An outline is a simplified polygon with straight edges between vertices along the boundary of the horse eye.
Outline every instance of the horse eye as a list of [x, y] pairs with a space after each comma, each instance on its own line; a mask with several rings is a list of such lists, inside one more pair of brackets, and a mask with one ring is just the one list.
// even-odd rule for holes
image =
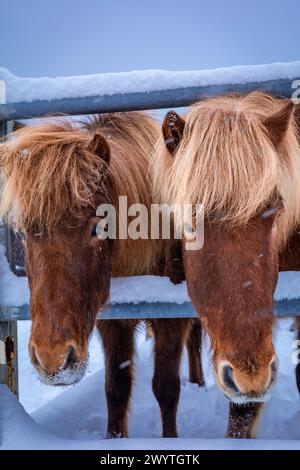
[[91, 233], [91, 237], [97, 237], [97, 224], [95, 224], [92, 228]]

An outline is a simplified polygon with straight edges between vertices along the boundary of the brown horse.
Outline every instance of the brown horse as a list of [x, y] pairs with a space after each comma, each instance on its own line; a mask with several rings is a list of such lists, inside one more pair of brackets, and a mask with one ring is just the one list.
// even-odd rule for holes
[[[1, 164], [4, 176], [4, 186], [1, 212], [12, 226], [24, 230], [26, 266], [30, 289], [30, 307], [32, 327], [29, 349], [31, 360], [43, 380], [50, 384], [67, 384], [76, 382], [83, 376], [87, 360], [88, 342], [98, 311], [108, 301], [111, 276], [126, 276], [150, 274], [168, 274], [176, 279], [177, 275], [168, 265], [168, 260], [172, 260], [174, 249], [168, 241], [145, 239], [130, 239], [102, 240], [97, 237], [96, 227], [100, 220], [95, 211], [101, 203], [110, 203], [118, 210], [118, 196], [128, 196], [128, 206], [142, 202], [149, 210], [152, 200], [149, 173], [149, 157], [160, 132], [156, 123], [143, 113], [125, 113], [97, 117], [80, 128], [64, 119], [60, 122], [23, 128], [15, 132], [12, 138], [1, 146]], [[127, 418], [133, 378], [134, 332], [139, 321], [115, 321], [97, 321], [97, 326], [102, 338], [105, 356], [108, 421], [107, 436], [127, 436]], [[179, 366], [183, 345], [189, 331], [190, 319], [166, 320], [151, 320], [155, 338], [153, 390], [161, 409], [163, 436], [177, 436], [176, 413], [180, 390]], [[193, 380], [200, 380], [196, 371]]]
[[[293, 105], [259, 92], [244, 96], [227, 95], [202, 101], [193, 106], [184, 119], [173, 112], [168, 113], [163, 124], [163, 139], [158, 143], [152, 162], [154, 189], [162, 201], [169, 204], [204, 204], [205, 224], [203, 249], [194, 251], [186, 250], [186, 240], [183, 244], [184, 260], [189, 293], [204, 326], [210, 337], [213, 356], [212, 360], [217, 383], [226, 396], [232, 400], [229, 433], [230, 437], [250, 437], [253, 433], [261, 405], [267, 398], [276, 376], [277, 362], [272, 341], [273, 311], [273, 296], [278, 274], [278, 254], [300, 219], [300, 155], [293, 113]], [[244, 429], [235, 429], [234, 422], [236, 411], [244, 425]], [[244, 416], [240, 413], [239, 403], [246, 404]], [[182, 230], [185, 221], [181, 220]]]

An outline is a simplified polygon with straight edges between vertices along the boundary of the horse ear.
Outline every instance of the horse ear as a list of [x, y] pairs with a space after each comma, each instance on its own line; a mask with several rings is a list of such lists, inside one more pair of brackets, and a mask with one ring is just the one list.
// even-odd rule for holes
[[182, 137], [185, 125], [185, 121], [174, 111], [171, 111], [167, 113], [163, 122], [162, 129], [164, 140], [167, 148], [172, 155], [173, 155]]
[[283, 139], [291, 122], [293, 114], [294, 109], [294, 105], [292, 101], [289, 101], [285, 104], [284, 104], [280, 110], [264, 120], [264, 125], [268, 132], [270, 138], [275, 147], [279, 146]]
[[89, 144], [89, 150], [93, 153], [97, 155], [103, 160], [104, 160], [107, 165], [109, 165], [110, 159], [110, 148], [106, 140], [101, 134], [97, 133], [96, 133]]

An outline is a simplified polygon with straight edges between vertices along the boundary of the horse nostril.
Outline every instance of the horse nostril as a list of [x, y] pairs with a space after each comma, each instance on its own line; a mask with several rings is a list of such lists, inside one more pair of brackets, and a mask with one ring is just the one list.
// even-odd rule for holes
[[75, 348], [73, 346], [69, 346], [66, 358], [64, 365], [64, 369], [65, 368], [73, 367], [77, 361], [77, 357]]
[[277, 363], [276, 359], [275, 361], [274, 359], [270, 365], [271, 371], [275, 373], [276, 373], [278, 368]]
[[272, 361], [270, 365], [271, 375], [269, 387], [275, 382], [277, 372], [278, 368], [278, 365], [276, 359]]
[[231, 366], [227, 365], [226, 364], [223, 368], [223, 382], [226, 387], [230, 390], [235, 393], [239, 393], [239, 390], [236, 385], [233, 378], [233, 369]]

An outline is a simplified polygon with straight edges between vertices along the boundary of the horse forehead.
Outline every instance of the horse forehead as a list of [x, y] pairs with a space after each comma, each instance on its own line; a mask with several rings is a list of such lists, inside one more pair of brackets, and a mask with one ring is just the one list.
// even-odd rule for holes
[[78, 229], [74, 230], [67, 229], [65, 230], [60, 228], [59, 230], [52, 230], [50, 233], [42, 230], [34, 231], [31, 233], [26, 235], [25, 241], [26, 245], [26, 251], [29, 251], [37, 257], [41, 256], [50, 258], [54, 254], [59, 252], [61, 257], [67, 257], [70, 251], [74, 252], [73, 255], [79, 254], [83, 251], [85, 246], [82, 241], [84, 235], [83, 231]]

